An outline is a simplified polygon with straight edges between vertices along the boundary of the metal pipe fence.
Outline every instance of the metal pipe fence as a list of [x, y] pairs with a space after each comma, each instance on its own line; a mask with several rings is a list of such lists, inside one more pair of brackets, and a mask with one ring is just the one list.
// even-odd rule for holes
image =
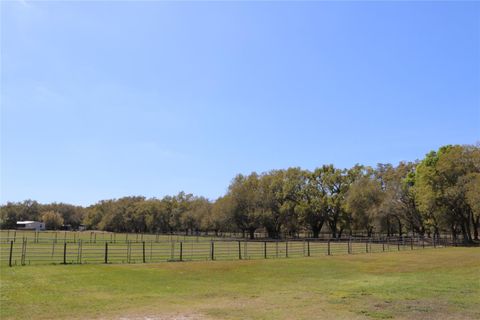
[[[102, 243], [106, 242], [113, 243], [142, 242], [161, 242], [165, 241], [188, 242], [198, 242], [222, 240], [249, 240], [240, 233], [231, 232], [225, 233], [219, 233], [217, 236], [212, 233], [199, 233], [195, 235], [175, 232], [176, 233], [117, 233], [105, 231], [58, 231], [10, 230], [0, 230], [0, 243], [10, 243], [10, 241], [25, 241], [38, 243], [45, 242], [49, 243], [53, 240], [57, 243], [78, 243], [79, 241], [93, 243]], [[422, 238], [431, 239], [435, 238], [438, 243], [438, 241], [449, 242], [453, 245], [462, 244], [462, 238], [454, 238], [447, 234], [435, 235], [433, 234], [428, 237], [417, 234], [415, 235], [410, 234], [401, 236], [392, 236], [381, 234], [376, 234], [370, 238], [364, 235], [353, 235], [355, 236], [342, 235], [341, 240], [351, 239], [349, 238], [362, 239], [407, 238]], [[286, 241], [316, 239], [324, 241], [332, 239], [329, 233], [321, 233], [318, 238], [310, 238], [308, 233], [298, 237], [284, 237], [278, 240]], [[265, 233], [257, 232], [254, 240], [270, 240]]]
[[23, 238], [0, 243], [0, 265], [9, 266], [51, 264], [89, 264], [112, 263], [146, 263], [180, 261], [237, 260], [264, 259], [273, 259], [373, 253], [424, 249], [445, 247], [453, 244], [444, 239], [416, 237], [376, 238], [320, 239], [307, 239], [283, 241], [269, 240], [227, 240], [191, 241], [152, 240], [144, 241], [130, 240], [119, 242], [105, 239], [101, 241], [80, 240], [74, 241], [61, 241], [57, 238], [49, 239], [41, 239]]

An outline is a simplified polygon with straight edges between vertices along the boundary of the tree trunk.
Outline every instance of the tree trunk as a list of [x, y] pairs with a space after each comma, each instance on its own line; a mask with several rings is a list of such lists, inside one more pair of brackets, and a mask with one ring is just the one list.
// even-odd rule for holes
[[456, 241], [457, 239], [457, 233], [456, 228], [454, 224], [452, 224], [451, 227], [451, 231], [453, 240]]
[[391, 236], [391, 232], [389, 231], [391, 231], [390, 220], [391, 219], [387, 218], [387, 237], [390, 237]]
[[397, 216], [398, 224], [398, 228], [399, 236], [402, 236], [403, 234], [402, 225], [401, 221]]
[[472, 214], [472, 221], [474, 232], [474, 240], [478, 241], [479, 240], [479, 236], [480, 220], [480, 215], [477, 216], [475, 221], [473, 216]]
[[254, 239], [255, 235], [255, 232], [256, 228], [251, 228], [247, 231], [249, 232], [249, 237], [250, 239]]
[[318, 238], [319, 236], [320, 229], [316, 226], [312, 226], [313, 239], [314, 238]]
[[335, 219], [331, 221], [330, 220], [329, 225], [331, 230], [332, 238], [337, 238], [337, 230], [336, 226], [337, 224]]
[[367, 227], [366, 232], [367, 230], [367, 237], [370, 238], [371, 238], [373, 231], [373, 227]]

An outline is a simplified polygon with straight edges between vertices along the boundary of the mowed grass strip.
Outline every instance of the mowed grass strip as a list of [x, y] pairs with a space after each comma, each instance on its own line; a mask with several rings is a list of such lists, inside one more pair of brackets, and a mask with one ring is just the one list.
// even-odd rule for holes
[[446, 248], [438, 249], [371, 254], [270, 260], [197, 262], [125, 265], [88, 265], [1, 267], [1, 292], [0, 319], [143, 319], [147, 317], [153, 319], [263, 319], [414, 319], [480, 319], [480, 248]]

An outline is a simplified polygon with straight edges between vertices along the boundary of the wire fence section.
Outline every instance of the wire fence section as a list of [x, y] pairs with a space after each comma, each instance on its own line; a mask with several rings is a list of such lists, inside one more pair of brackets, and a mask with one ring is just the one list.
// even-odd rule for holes
[[22, 230], [0, 230], [0, 243], [8, 243], [13, 240], [15, 242], [25, 240], [36, 242], [49, 242], [53, 240], [57, 242], [61, 242], [76, 243], [80, 241], [94, 243], [107, 241], [112, 243], [152, 241], [185, 241], [183, 242], [191, 241], [195, 242], [208, 241], [219, 239], [224, 239], [230, 236], [230, 238], [240, 236], [237, 234], [223, 234], [222, 237], [213, 234], [205, 235], [189, 235], [173, 233], [172, 234], [160, 233], [155, 234], [141, 233], [119, 233], [100, 231], [44, 231]]
[[88, 240], [64, 241], [58, 239], [44, 239], [36, 241], [28, 238], [0, 242], [0, 266], [7, 266], [47, 264], [82, 264], [115, 263], [144, 263], [180, 261], [236, 260], [292, 258], [297, 257], [309, 257], [399, 251], [443, 247], [451, 245], [447, 240], [441, 239], [417, 237], [396, 237], [394, 238], [366, 238], [332, 239], [328, 240], [310, 239], [283, 241], [267, 240], [263, 241], [243, 240], [181, 241], [160, 240], [115, 242], [106, 240], [93, 242]]

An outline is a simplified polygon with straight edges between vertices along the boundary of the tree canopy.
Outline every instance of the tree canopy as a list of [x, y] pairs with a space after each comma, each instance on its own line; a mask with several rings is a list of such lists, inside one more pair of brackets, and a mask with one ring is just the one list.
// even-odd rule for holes
[[477, 241], [480, 224], [480, 147], [469, 145], [449, 145], [428, 153], [421, 161], [400, 163], [396, 166], [389, 164], [378, 164], [375, 168], [359, 165], [346, 169], [337, 168], [333, 165], [324, 165], [311, 171], [298, 168], [290, 168], [260, 173], [240, 174], [233, 178], [225, 194], [214, 201], [183, 192], [173, 196], [166, 196], [160, 199], [132, 196], [101, 201], [88, 207], [84, 207], [61, 203], [41, 204], [35, 201], [9, 202], [1, 206], [0, 217], [0, 228], [14, 228], [17, 220], [44, 220], [49, 228], [59, 228], [66, 224], [76, 229], [81, 223], [90, 229], [120, 232], [183, 232], [187, 234], [197, 234], [203, 231], [223, 232], [228, 231], [240, 232], [253, 239], [255, 232], [263, 231], [271, 238], [277, 238], [287, 235], [294, 236], [303, 231], [316, 238], [322, 232], [329, 232], [333, 238], [362, 232], [370, 236], [375, 233], [384, 233], [388, 235], [402, 235], [408, 232], [423, 235], [437, 235], [441, 232], [449, 232], [455, 237], [461, 236], [464, 242]]

